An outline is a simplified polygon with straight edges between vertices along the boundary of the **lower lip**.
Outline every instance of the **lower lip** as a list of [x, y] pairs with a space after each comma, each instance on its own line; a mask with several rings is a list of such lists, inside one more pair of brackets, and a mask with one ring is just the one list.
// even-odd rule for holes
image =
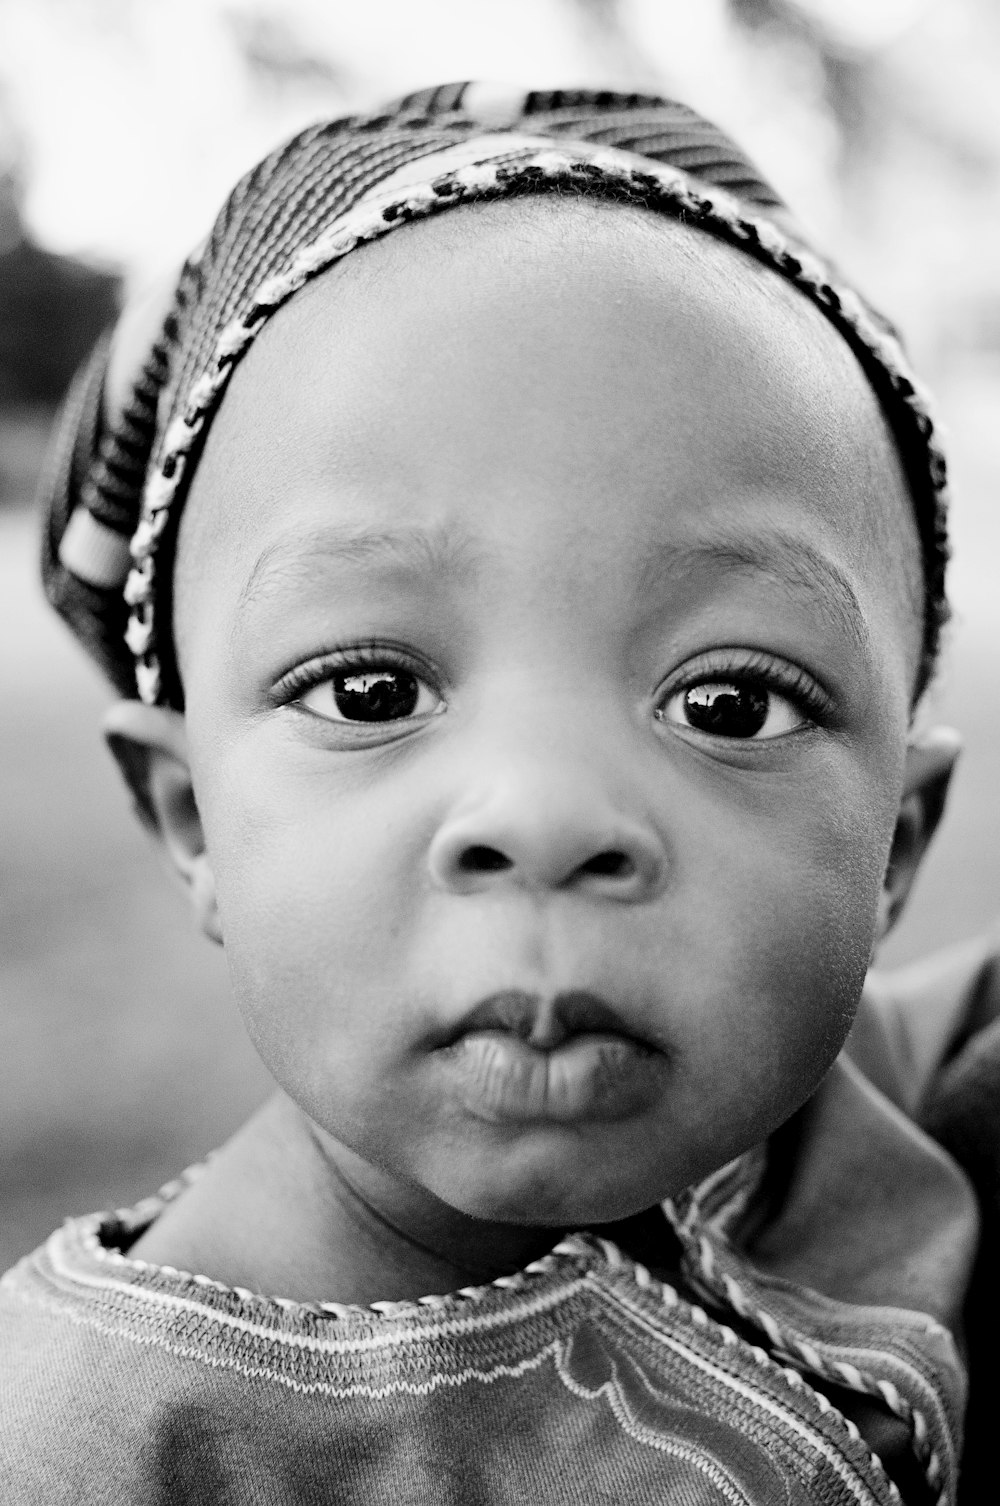
[[656, 1094], [665, 1061], [661, 1054], [624, 1036], [608, 1033], [580, 1033], [552, 1050], [539, 1050], [513, 1034], [489, 1030], [468, 1033], [446, 1050], [450, 1071], [457, 1075], [461, 1097], [470, 1114], [494, 1123], [569, 1123], [625, 1120], [649, 1106]]

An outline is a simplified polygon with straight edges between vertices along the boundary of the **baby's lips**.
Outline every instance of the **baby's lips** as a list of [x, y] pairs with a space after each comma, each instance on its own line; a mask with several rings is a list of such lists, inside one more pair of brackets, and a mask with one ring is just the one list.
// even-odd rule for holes
[[594, 1030], [567, 1035], [559, 1045], [543, 1050], [513, 1032], [493, 1029], [476, 1029], [463, 1034], [446, 1053], [446, 1070], [454, 1079], [460, 1099], [470, 1115], [494, 1123], [522, 1124], [608, 1122], [630, 1118], [648, 1108], [656, 1096], [667, 1058], [631, 1037]]
[[551, 1051], [575, 1036], [598, 1033], [626, 1039], [648, 1048], [654, 1044], [645, 1039], [625, 1013], [597, 992], [586, 989], [565, 989], [549, 994], [515, 988], [494, 992], [479, 1001], [458, 1020], [449, 1037], [452, 1043], [472, 1032], [492, 1031], [516, 1037], [540, 1051]]

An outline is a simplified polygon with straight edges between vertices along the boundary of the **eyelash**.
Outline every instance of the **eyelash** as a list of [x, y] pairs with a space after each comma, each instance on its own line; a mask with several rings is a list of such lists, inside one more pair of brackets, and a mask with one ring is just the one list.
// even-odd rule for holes
[[748, 682], [785, 698], [814, 723], [820, 725], [829, 720], [833, 711], [832, 697], [804, 669], [790, 662], [776, 659], [762, 651], [716, 650], [709, 652], [696, 666], [688, 668], [678, 680], [670, 682], [657, 693], [657, 705], [662, 706], [672, 697], [702, 684], [730, 680]]
[[[701, 684], [731, 680], [747, 681], [786, 698], [814, 724], [820, 725], [829, 720], [833, 709], [832, 697], [804, 669], [788, 661], [779, 660], [762, 651], [712, 650], [696, 665], [688, 668], [677, 681], [669, 682], [657, 692], [656, 705], [662, 708], [670, 698]], [[441, 678], [427, 663], [396, 644], [371, 640], [329, 650], [283, 674], [274, 686], [270, 698], [276, 707], [293, 703], [338, 671], [398, 668], [420, 677], [441, 693]]]
[[330, 650], [286, 672], [273, 687], [270, 697], [275, 706], [289, 705], [339, 671], [374, 669], [402, 669], [440, 688], [440, 679], [429, 665], [397, 645], [375, 639]]

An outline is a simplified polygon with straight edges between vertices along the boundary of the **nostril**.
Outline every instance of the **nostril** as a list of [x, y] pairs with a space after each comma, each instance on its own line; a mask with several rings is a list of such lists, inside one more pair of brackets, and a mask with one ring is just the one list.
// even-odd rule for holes
[[485, 845], [471, 845], [463, 851], [458, 861], [458, 868], [465, 873], [480, 873], [502, 871], [513, 867], [511, 859], [495, 848]]
[[609, 850], [596, 854], [580, 866], [579, 875], [623, 879], [633, 878], [636, 871], [636, 865], [628, 855], [620, 851]]

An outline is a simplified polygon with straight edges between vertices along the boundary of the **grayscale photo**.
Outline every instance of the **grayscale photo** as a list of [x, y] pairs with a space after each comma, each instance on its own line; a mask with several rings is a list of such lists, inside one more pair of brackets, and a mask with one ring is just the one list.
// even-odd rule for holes
[[0, 1], [0, 1506], [994, 1506], [993, 1366], [1000, 1340], [1000, 13], [991, 0], [77, 0]]

